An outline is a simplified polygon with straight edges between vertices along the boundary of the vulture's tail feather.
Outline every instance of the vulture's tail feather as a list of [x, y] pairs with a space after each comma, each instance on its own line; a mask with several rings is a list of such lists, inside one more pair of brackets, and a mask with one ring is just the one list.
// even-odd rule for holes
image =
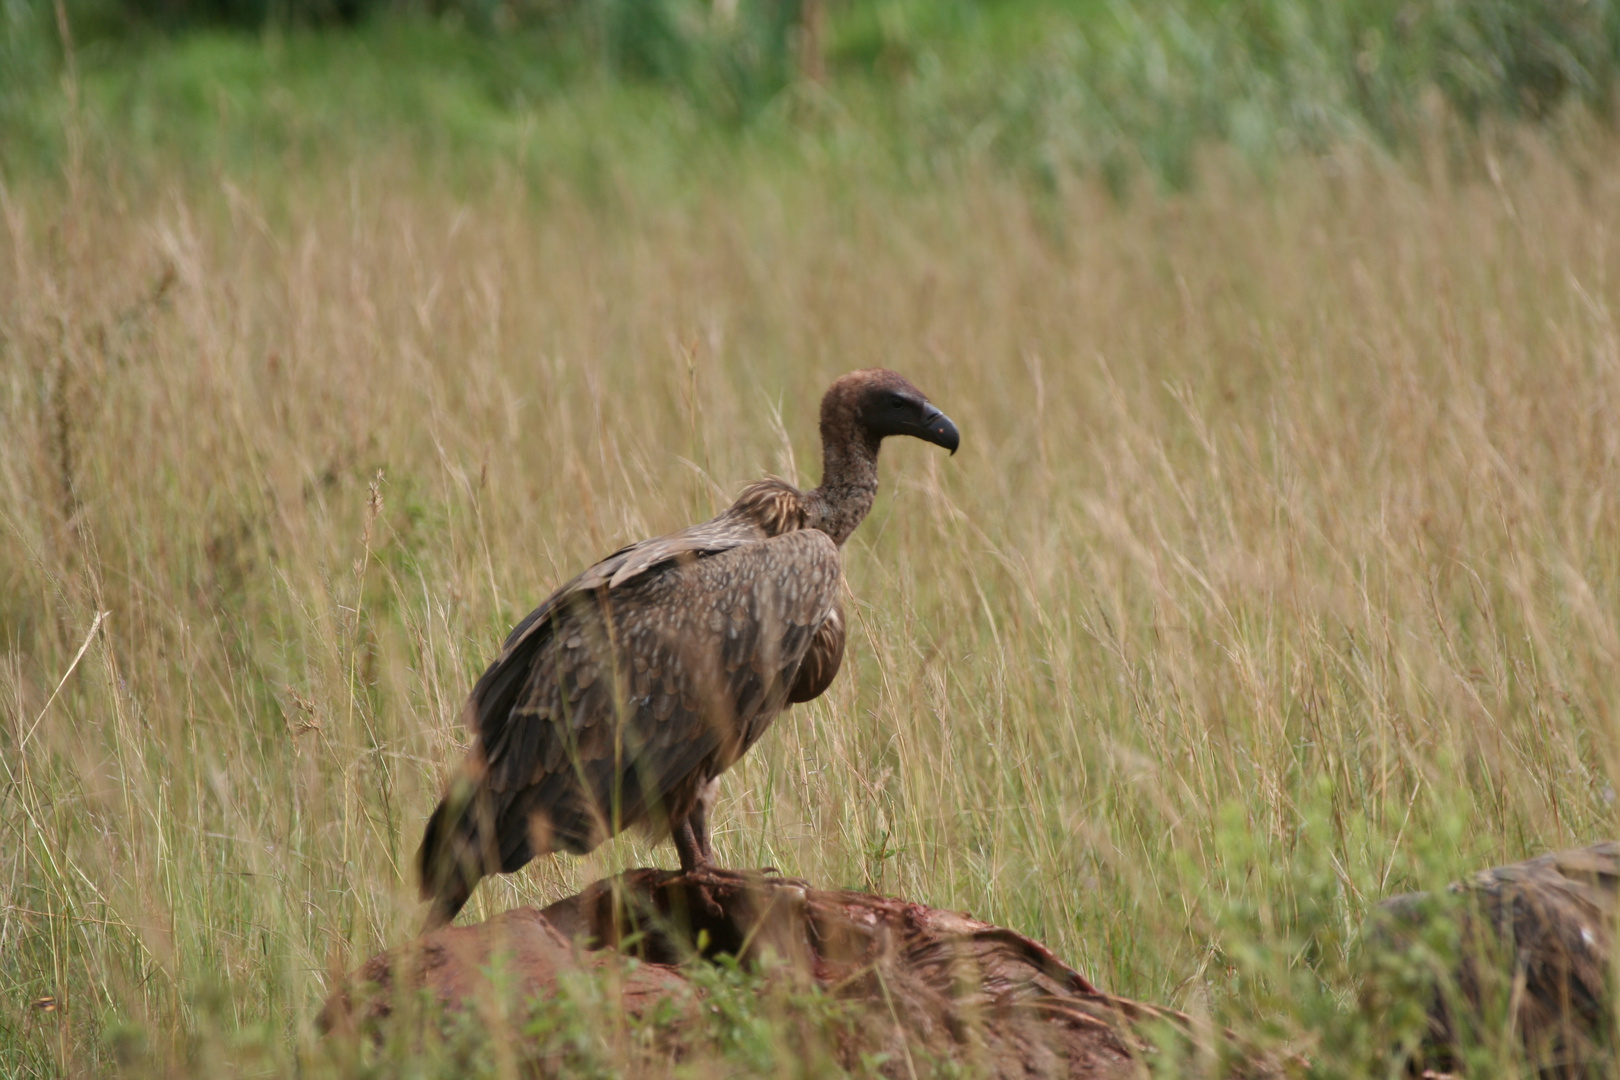
[[479, 880], [486, 874], [486, 858], [484, 834], [490, 830], [479, 825], [492, 825], [486, 800], [475, 798], [476, 786], [463, 778], [453, 784], [428, 821], [417, 857], [421, 898], [433, 902], [424, 930], [432, 930], [449, 923], [466, 903]]
[[492, 792], [473, 775], [457, 776], [429, 819], [417, 857], [421, 897], [433, 903], [425, 929], [432, 930], [449, 923], [463, 907], [482, 877], [519, 870], [537, 855], [561, 850], [580, 855], [593, 849], [608, 833], [600, 825], [601, 815], [571, 790], [570, 776], [553, 776], [544, 783], [517, 791]]

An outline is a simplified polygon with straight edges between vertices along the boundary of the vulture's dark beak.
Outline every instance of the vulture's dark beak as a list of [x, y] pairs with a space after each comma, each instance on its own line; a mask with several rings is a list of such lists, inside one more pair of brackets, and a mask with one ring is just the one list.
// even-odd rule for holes
[[922, 430], [917, 433], [917, 437], [945, 448], [953, 455], [958, 448], [960, 439], [958, 430], [952, 421], [943, 412], [931, 405], [926, 405], [921, 426]]

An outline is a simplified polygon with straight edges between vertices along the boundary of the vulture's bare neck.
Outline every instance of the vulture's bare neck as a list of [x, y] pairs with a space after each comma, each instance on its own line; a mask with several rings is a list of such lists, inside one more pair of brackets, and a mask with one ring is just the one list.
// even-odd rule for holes
[[822, 427], [824, 467], [821, 485], [806, 494], [807, 526], [825, 532], [841, 547], [871, 509], [878, 487], [878, 442], [853, 429], [853, 425], [831, 425], [824, 423]]

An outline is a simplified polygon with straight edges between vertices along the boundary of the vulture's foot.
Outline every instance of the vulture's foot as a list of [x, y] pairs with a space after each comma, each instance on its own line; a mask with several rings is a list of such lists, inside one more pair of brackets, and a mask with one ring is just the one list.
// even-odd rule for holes
[[710, 793], [687, 817], [672, 829], [672, 838], [679, 854], [682, 875], [690, 884], [706, 914], [718, 918], [724, 913], [725, 908], [716, 893], [732, 893], [750, 888], [763, 876], [786, 880], [778, 868], [765, 867], [747, 872], [720, 868], [716, 863], [709, 840], [708, 815], [715, 785], [712, 780], [706, 790]]
[[744, 870], [723, 868], [711, 863], [704, 863], [683, 872], [679, 882], [697, 896], [697, 901], [709, 915], [733, 910], [740, 893], [774, 894], [777, 888], [784, 886], [797, 886], [802, 889], [810, 888], [808, 883], [795, 878], [790, 878], [774, 867]]
[[696, 897], [706, 916], [715, 919], [723, 918], [726, 910], [718, 895], [742, 883], [740, 874], [719, 868], [711, 861], [703, 860], [690, 867], [682, 866], [683, 878], [690, 886], [689, 892]]
[[[719, 920], [732, 918], [739, 909], [740, 901], [746, 910], [756, 905], [760, 898], [770, 896], [778, 886], [786, 884], [803, 884], [786, 877], [773, 868], [767, 871], [753, 869], [741, 870], [725, 868], [708, 861], [684, 871], [669, 884], [687, 895], [694, 912], [705, 918]], [[752, 895], [755, 900], [743, 900]]]

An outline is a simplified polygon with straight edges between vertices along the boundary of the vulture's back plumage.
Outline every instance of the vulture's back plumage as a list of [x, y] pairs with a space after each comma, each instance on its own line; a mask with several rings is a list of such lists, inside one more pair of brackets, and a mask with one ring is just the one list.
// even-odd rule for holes
[[[686, 870], [709, 859], [705, 798], [712, 781], [748, 749], [787, 705], [822, 694], [838, 670], [844, 650], [840, 548], [876, 493], [876, 444], [886, 434], [917, 434], [955, 449], [955, 427], [898, 375], [878, 370], [844, 377], [823, 402], [821, 427], [828, 472], [821, 487], [807, 493], [774, 478], [750, 486], [732, 507], [708, 522], [621, 549], [559, 589], [516, 626], [473, 690], [464, 712], [475, 741], [466, 763], [429, 821], [419, 854], [423, 895], [435, 902], [430, 925], [453, 918], [484, 874], [515, 871], [539, 853], [584, 853], [623, 828], [641, 824], [657, 835], [673, 831]], [[873, 433], [860, 412], [874, 388], [919, 413], [915, 425]]]

